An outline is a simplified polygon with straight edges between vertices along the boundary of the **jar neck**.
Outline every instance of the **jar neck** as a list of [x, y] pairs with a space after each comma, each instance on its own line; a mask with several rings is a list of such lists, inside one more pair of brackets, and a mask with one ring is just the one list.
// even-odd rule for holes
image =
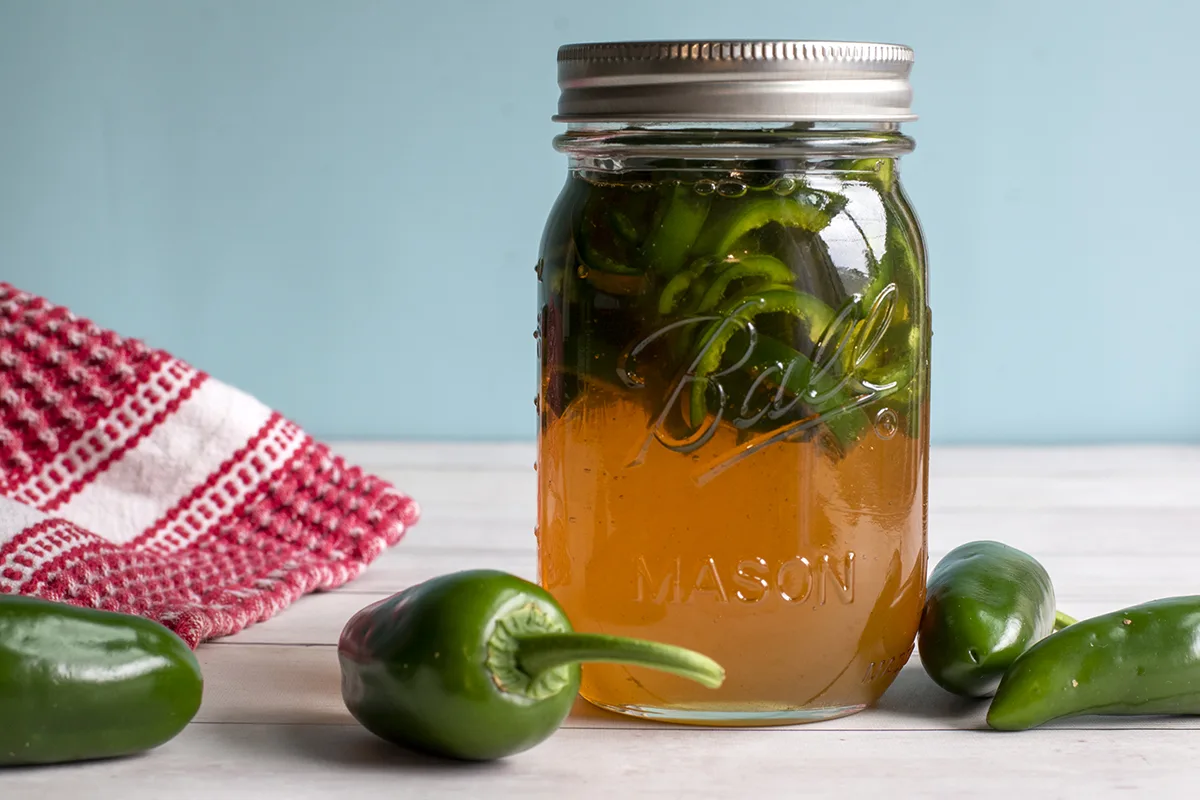
[[916, 141], [900, 132], [899, 123], [821, 123], [817, 122], [769, 123], [575, 123], [553, 140], [555, 149], [569, 155], [571, 169], [630, 169], [653, 168], [656, 162], [695, 161], [699, 162], [744, 161], [812, 160], [877, 157], [897, 158], [913, 151]]

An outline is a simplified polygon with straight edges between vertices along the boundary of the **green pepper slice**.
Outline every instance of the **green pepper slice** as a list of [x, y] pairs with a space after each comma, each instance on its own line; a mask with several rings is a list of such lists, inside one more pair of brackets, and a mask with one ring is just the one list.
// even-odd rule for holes
[[[876, 271], [864, 291], [866, 298], [877, 298], [885, 293], [895, 295], [893, 312], [890, 316], [890, 329], [885, 332], [879, 345], [862, 364], [856, 365], [876, 383], [895, 385], [893, 403], [898, 406], [911, 408], [914, 395], [924, 388], [911, 379], [917, 375], [919, 359], [924, 358], [926, 326], [920, 268], [905, 226], [895, 212], [889, 210], [886, 215], [888, 225], [885, 240], [885, 252], [877, 264]], [[918, 415], [909, 415], [907, 433], [914, 434], [918, 422]]]
[[664, 201], [660, 217], [641, 248], [640, 259], [650, 270], [662, 275], [673, 275], [681, 269], [707, 218], [712, 200], [711, 196], [697, 193], [692, 186], [680, 183], [676, 185]]
[[579, 258], [589, 271], [594, 270], [618, 274], [633, 275], [641, 274], [642, 270], [633, 265], [630, 253], [632, 246], [612, 223], [612, 209], [607, 205], [604, 193], [597, 191], [584, 201], [574, 237]]
[[732, 282], [749, 278], [760, 278], [769, 283], [788, 285], [796, 279], [796, 275], [778, 259], [771, 256], [748, 256], [740, 259], [722, 262], [722, 268], [706, 289], [700, 300], [697, 311], [702, 312], [710, 311], [718, 306]]
[[691, 424], [698, 425], [707, 412], [706, 394], [709, 375], [717, 371], [729, 340], [746, 326], [740, 323], [748, 323], [761, 314], [784, 313], [805, 321], [813, 331], [825, 330], [833, 317], [833, 310], [815, 297], [781, 286], [759, 291], [750, 296], [736, 296], [718, 311], [722, 318], [707, 325], [698, 340], [703, 350], [694, 368], [690, 396], [689, 415]]
[[597, 270], [585, 270], [582, 277], [598, 291], [612, 295], [636, 296], [641, 294], [647, 285], [647, 276], [639, 273], [635, 274], [608, 272]]
[[579, 257], [589, 270], [597, 270], [615, 274], [637, 276], [643, 273], [638, 269], [604, 254], [594, 246], [586, 236], [582, 236], [577, 240]]
[[912, 302], [920, 303], [924, 299], [918, 282], [920, 273], [916, 255], [908, 239], [905, 226], [893, 212], [889, 211], [885, 215], [888, 223], [885, 239], [885, 250], [883, 256], [879, 259], [876, 272], [864, 291], [868, 296], [873, 296], [884, 290], [888, 285], [894, 283], [903, 290], [906, 297]]
[[886, 194], [891, 192], [895, 182], [895, 158], [879, 156], [870, 158], [836, 161], [831, 165], [838, 172], [857, 173], [848, 177], [860, 178], [868, 182], [881, 192]]
[[812, 232], [823, 230], [832, 219], [830, 204], [823, 206], [809, 202], [805, 197], [755, 196], [727, 206], [721, 219], [708, 227], [696, 243], [696, 252], [721, 257], [732, 254], [734, 246], [743, 236], [773, 223], [788, 227], [797, 227]]
[[678, 272], [667, 281], [660, 293], [658, 303], [658, 310], [661, 316], [669, 315], [680, 307], [680, 302], [686, 295], [689, 299], [699, 301], [698, 293], [702, 292], [702, 288], [696, 285], [696, 281], [699, 277], [715, 265], [719, 261], [709, 258], [696, 259], [688, 269]]
[[632, 220], [629, 215], [618, 209], [610, 209], [609, 216], [610, 223], [618, 235], [628, 243], [636, 245], [640, 241], [641, 235], [635, 224]]
[[771, 336], [760, 334], [752, 363], [748, 365], [752, 374], [760, 375], [772, 367], [777, 367], [779, 379], [765, 381], [791, 395], [795, 402], [804, 401], [806, 396], [811, 400], [812, 396], [826, 398], [818, 403], [805, 403], [822, 417], [821, 423], [833, 436], [840, 451], [844, 453], [870, 423], [866, 412], [855, 404], [855, 398], [849, 386], [838, 387], [839, 377], [827, 370], [823, 372], [806, 356]]

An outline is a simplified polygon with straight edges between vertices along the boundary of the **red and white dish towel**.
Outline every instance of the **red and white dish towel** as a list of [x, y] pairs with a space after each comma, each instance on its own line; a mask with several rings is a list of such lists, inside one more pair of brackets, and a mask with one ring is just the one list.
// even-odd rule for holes
[[104, 329], [40, 298], [0, 282], [0, 591], [144, 616], [164, 623], [192, 647], [270, 618], [306, 592], [335, 588], [353, 579], [418, 521], [418, 503], [385, 481], [348, 464], [295, 425], [254, 398], [163, 352]]

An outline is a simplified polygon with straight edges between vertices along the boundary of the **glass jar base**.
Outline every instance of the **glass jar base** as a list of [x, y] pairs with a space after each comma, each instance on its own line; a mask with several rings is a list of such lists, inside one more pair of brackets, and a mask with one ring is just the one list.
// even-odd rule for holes
[[700, 708], [658, 707], [643, 705], [612, 705], [595, 700], [584, 695], [584, 699], [596, 707], [623, 715], [661, 722], [703, 726], [738, 727], [782, 726], [826, 721], [855, 714], [867, 708], [867, 704], [862, 704], [813, 708], [763, 708], [759, 710], [751, 708]]

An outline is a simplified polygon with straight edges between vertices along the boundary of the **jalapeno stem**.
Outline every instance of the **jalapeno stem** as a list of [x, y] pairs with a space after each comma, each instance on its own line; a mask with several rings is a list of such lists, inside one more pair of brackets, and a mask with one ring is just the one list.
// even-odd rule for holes
[[1079, 621], [1061, 611], [1056, 611], [1055, 615], [1054, 630], [1057, 631], [1074, 624]]
[[534, 678], [548, 670], [571, 663], [588, 662], [601, 662], [629, 664], [651, 668], [675, 674], [695, 681], [709, 688], [717, 688], [724, 682], [725, 670], [716, 662], [704, 655], [681, 647], [656, 642], [591, 633], [547, 633], [517, 637], [517, 662], [521, 669]]

